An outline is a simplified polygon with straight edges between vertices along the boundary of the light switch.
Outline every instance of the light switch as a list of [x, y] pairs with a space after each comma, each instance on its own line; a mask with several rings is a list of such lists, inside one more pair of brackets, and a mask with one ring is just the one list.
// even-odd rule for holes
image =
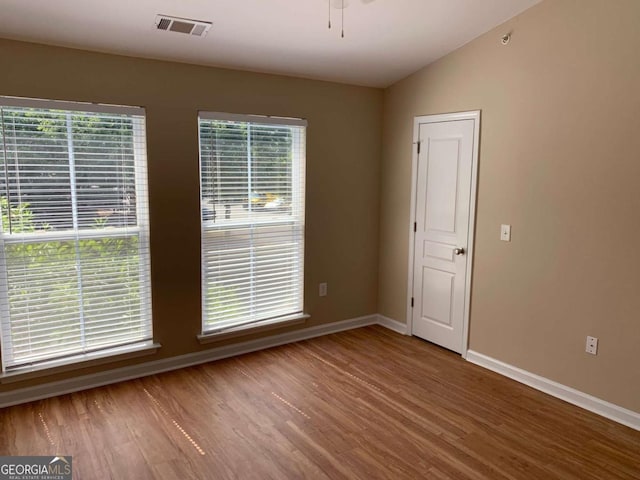
[[502, 241], [509, 242], [511, 241], [511, 225], [502, 224], [501, 227], [501, 231], [500, 238]]

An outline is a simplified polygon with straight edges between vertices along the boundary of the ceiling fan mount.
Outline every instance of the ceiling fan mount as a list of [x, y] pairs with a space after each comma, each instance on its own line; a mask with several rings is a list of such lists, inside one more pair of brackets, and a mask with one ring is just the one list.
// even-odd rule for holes
[[[328, 0], [329, 9], [328, 16], [328, 28], [330, 29], [332, 28], [331, 17], [331, 8], [341, 10], [341, 38], [344, 38], [344, 10], [349, 6], [350, 0]], [[376, 0], [359, 0], [363, 4], [370, 4]]]
[[[330, 5], [332, 8], [339, 9], [343, 9], [348, 7], [352, 0], [329, 0]], [[365, 4], [369, 4], [375, 1], [376, 0], [360, 0], [361, 3]]]

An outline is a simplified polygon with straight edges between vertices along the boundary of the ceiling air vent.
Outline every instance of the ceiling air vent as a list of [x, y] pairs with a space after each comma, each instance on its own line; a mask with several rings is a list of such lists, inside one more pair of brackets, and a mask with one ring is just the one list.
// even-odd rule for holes
[[209, 22], [181, 18], [164, 15], [157, 15], [155, 23], [157, 30], [169, 31], [187, 34], [193, 36], [204, 37], [211, 27], [213, 23]]

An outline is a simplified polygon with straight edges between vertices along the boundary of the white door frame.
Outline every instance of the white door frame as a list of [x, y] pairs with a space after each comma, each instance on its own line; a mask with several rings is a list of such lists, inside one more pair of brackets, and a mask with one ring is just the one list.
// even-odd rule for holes
[[414, 256], [415, 240], [414, 223], [416, 219], [417, 187], [418, 159], [418, 145], [420, 141], [420, 124], [465, 120], [474, 120], [470, 201], [468, 239], [466, 249], [466, 271], [463, 328], [462, 357], [466, 359], [468, 346], [472, 269], [473, 262], [477, 188], [479, 145], [480, 123], [480, 109], [476, 111], [420, 116], [414, 118], [412, 169], [410, 218], [409, 227], [408, 292], [407, 299], [407, 334], [411, 336], [413, 329], [413, 309], [412, 305], [414, 276]]

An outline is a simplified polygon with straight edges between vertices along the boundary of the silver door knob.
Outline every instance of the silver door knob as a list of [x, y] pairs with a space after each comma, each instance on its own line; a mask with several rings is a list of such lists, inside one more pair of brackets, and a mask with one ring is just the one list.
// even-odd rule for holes
[[455, 255], [464, 255], [465, 251], [465, 249], [461, 247], [457, 247], [456, 249], [455, 247], [453, 251]]

